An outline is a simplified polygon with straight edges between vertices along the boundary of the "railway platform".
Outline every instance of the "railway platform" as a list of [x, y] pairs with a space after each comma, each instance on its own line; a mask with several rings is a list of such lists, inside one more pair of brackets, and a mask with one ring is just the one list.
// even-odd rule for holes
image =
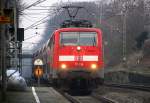
[[[0, 100], [0, 103], [71, 103], [68, 100], [51, 87], [29, 87], [24, 91], [7, 91], [7, 98], [6, 102], [1, 102]], [[1, 95], [0, 97], [1, 99]]]

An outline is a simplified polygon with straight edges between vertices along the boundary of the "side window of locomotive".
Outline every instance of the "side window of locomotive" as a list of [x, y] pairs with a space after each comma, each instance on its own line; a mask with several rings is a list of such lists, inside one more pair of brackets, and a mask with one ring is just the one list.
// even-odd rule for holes
[[49, 48], [51, 48], [51, 39], [48, 44]]
[[52, 39], [52, 43], [54, 46], [55, 42], [55, 36], [53, 34]]
[[98, 45], [97, 44], [97, 33], [95, 32], [80, 32], [80, 38], [79, 36], [80, 40], [79, 38], [80, 45], [94, 46]]
[[68, 46], [68, 45], [72, 46], [77, 45], [78, 41], [78, 33], [76, 32], [62, 32], [60, 36], [61, 40], [60, 38], [60, 44], [63, 46]]

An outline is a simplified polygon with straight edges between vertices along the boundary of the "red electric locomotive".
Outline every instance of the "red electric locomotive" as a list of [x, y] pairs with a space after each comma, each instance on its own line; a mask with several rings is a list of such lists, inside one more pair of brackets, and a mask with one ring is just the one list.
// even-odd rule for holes
[[98, 81], [102, 81], [104, 77], [103, 64], [103, 57], [102, 38], [102, 34], [101, 30], [94, 28], [63, 28], [55, 31], [50, 41], [53, 40], [48, 45], [50, 49], [49, 62], [50, 63], [49, 65], [52, 70], [52, 75], [51, 73], [52, 78], [67, 80], [82, 79], [80, 78], [85, 79], [89, 81]]
[[[63, 28], [56, 30], [51, 37], [45, 48], [45, 50], [39, 58], [41, 58], [44, 62], [45, 66], [44, 67], [45, 71], [48, 71], [47, 74], [49, 78], [55, 82], [59, 83], [63, 81], [63, 83], [72, 83], [69, 81], [76, 80], [76, 79], [82, 81], [83, 79], [87, 81], [86, 83], [92, 84], [95, 83], [102, 82], [104, 77], [103, 60], [103, 56], [102, 37], [102, 33], [100, 29], [92, 28]], [[46, 50], [46, 57], [44, 54]]]

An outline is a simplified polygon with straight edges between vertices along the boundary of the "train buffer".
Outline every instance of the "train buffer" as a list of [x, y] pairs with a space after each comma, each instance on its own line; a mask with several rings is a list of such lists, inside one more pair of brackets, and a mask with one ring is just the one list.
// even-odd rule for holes
[[5, 103], [9, 102], [7, 103], [71, 103], [68, 100], [55, 90], [51, 87], [28, 87], [26, 91], [8, 91], [7, 94], [7, 102]]

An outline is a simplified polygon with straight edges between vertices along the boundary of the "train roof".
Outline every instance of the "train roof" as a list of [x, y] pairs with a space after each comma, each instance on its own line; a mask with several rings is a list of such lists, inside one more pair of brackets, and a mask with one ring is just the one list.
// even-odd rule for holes
[[91, 31], [92, 33], [92, 31], [101, 32], [101, 29], [97, 28], [60, 28], [55, 31], [56, 32], [61, 32], [74, 31], [82, 31], [83, 33], [83, 31], [87, 32]]

